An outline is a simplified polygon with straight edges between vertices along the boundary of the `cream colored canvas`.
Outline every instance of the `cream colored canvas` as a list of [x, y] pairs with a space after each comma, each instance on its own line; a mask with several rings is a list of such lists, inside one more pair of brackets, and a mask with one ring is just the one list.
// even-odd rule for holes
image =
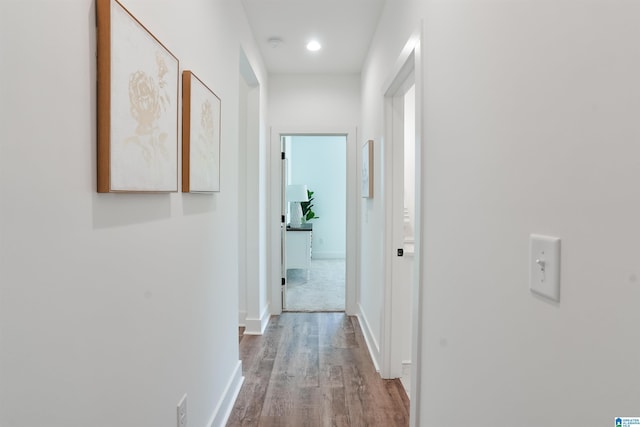
[[190, 155], [190, 192], [212, 192], [220, 190], [220, 133], [221, 104], [220, 99], [207, 88], [198, 78], [191, 79], [191, 110]]
[[178, 191], [178, 155], [177, 111], [178, 60], [115, 1], [111, 1], [111, 106], [110, 183], [112, 191]]

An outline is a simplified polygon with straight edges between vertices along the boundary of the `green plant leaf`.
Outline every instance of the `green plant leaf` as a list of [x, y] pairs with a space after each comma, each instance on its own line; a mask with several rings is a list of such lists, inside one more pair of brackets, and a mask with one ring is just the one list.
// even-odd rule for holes
[[303, 216], [307, 222], [308, 221], [312, 219], [317, 219], [320, 218], [316, 216], [314, 211], [311, 209], [314, 205], [312, 203], [313, 199], [314, 200], [313, 196], [314, 192], [307, 189], [307, 191], [308, 201], [304, 202], [300, 202], [301, 207]]

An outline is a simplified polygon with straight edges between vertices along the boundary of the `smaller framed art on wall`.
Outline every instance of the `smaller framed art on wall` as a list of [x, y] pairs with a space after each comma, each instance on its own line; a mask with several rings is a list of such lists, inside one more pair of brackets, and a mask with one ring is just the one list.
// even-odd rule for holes
[[182, 77], [183, 91], [182, 140], [182, 192], [207, 193], [220, 191], [220, 150], [221, 128], [221, 99], [211, 90], [194, 74], [190, 70], [185, 70]]
[[373, 144], [374, 140], [369, 140], [362, 146], [362, 159], [361, 182], [361, 197], [366, 198], [373, 198], [373, 167], [374, 161]]

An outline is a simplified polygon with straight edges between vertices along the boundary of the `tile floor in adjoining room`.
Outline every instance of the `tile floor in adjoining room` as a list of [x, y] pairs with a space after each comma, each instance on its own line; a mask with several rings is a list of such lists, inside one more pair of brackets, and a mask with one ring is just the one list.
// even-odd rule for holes
[[320, 259], [311, 261], [311, 267], [309, 271], [301, 269], [287, 269], [287, 293], [285, 310], [290, 311], [345, 311], [345, 259]]

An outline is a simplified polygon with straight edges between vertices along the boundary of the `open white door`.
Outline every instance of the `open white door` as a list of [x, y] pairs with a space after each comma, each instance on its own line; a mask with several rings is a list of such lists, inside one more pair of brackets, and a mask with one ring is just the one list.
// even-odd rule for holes
[[282, 310], [286, 310], [286, 294], [287, 288], [286, 283], [287, 271], [286, 248], [286, 228], [287, 206], [286, 198], [287, 176], [287, 161], [285, 149], [285, 137], [281, 137], [281, 166], [282, 170], [281, 177], [281, 215], [280, 222], [281, 258], [281, 304]]

